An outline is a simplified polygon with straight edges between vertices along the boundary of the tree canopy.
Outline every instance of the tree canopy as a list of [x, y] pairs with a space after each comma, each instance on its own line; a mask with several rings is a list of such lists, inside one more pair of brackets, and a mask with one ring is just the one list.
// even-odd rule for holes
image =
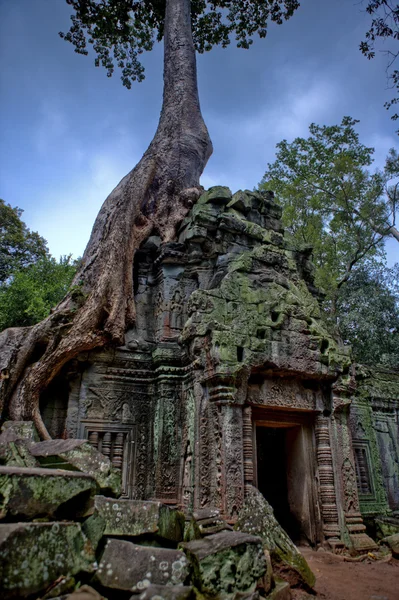
[[[87, 55], [90, 44], [96, 54], [95, 64], [105, 68], [109, 77], [114, 73], [115, 65], [121, 69], [123, 85], [130, 89], [132, 81], [142, 81], [144, 77], [144, 69], [139, 56], [145, 51], [151, 51], [155, 42], [163, 40], [166, 0], [104, 0], [100, 3], [96, 0], [65, 0], [75, 10], [71, 17], [72, 25], [67, 33], [60, 32], [60, 36], [73, 44], [77, 53]], [[200, 53], [211, 50], [214, 45], [228, 46], [233, 38], [236, 42], [238, 47], [246, 49], [252, 44], [254, 35], [264, 38], [267, 34], [268, 20], [280, 24], [286, 19], [290, 18], [299, 6], [299, 0], [267, 0], [260, 2], [256, 0], [191, 0], [191, 22], [194, 47]]]
[[62, 257], [58, 263], [55, 257], [47, 256], [34, 263], [13, 273], [8, 283], [0, 286], [0, 331], [9, 327], [16, 327], [34, 325], [49, 315], [51, 310], [60, 302], [67, 292], [77, 269], [76, 262], [72, 260], [70, 256]]
[[27, 267], [35, 262], [48, 256], [47, 241], [36, 232], [32, 232], [21, 219], [23, 211], [17, 207], [13, 208], [3, 200], [0, 199], [0, 285], [4, 283], [14, 271]]
[[389, 368], [399, 368], [399, 262], [393, 268], [387, 268], [379, 262], [369, 261], [354, 271], [347, 285], [341, 288], [337, 301], [337, 309], [339, 330], [344, 340], [352, 345], [354, 356], [358, 362], [371, 365], [379, 364]]
[[[399, 49], [397, 44], [399, 40], [399, 4], [391, 0], [367, 0], [366, 11], [372, 18], [370, 28], [365, 34], [365, 38], [360, 44], [360, 51], [369, 59], [375, 58], [377, 48], [386, 54], [387, 60], [387, 65], [386, 69], [388, 81], [388, 87], [394, 90], [396, 96], [385, 103], [385, 107], [388, 109], [399, 103], [399, 72], [396, 61], [399, 55]], [[399, 117], [398, 114], [394, 113], [391, 118], [396, 121]]]
[[390, 151], [383, 169], [370, 171], [373, 160], [374, 149], [362, 145], [355, 129], [357, 121], [345, 116], [340, 125], [330, 126], [309, 125], [309, 138], [297, 138], [291, 143], [284, 140], [277, 145], [276, 161], [269, 165], [260, 185], [260, 189], [270, 189], [276, 192], [276, 200], [283, 206], [283, 222], [292, 235], [295, 247], [312, 246], [316, 269], [315, 276], [316, 285], [324, 290], [325, 297], [322, 303], [329, 326], [338, 330], [345, 342], [351, 344], [357, 361], [369, 364], [379, 364], [394, 368], [399, 366], [399, 264], [389, 270], [384, 263], [384, 240], [390, 235], [399, 241], [395, 224], [398, 209], [397, 190], [399, 183], [399, 158], [394, 150]]
[[394, 223], [398, 212], [397, 190], [399, 183], [399, 157], [395, 150], [391, 149], [383, 170], [369, 171], [373, 161], [374, 149], [361, 144], [355, 128], [358, 121], [345, 116], [340, 125], [328, 126], [310, 125], [308, 138], [297, 138], [291, 143], [284, 140], [277, 145], [276, 161], [270, 164], [260, 184], [261, 188], [274, 190], [278, 201], [283, 205], [283, 223], [293, 235], [297, 245], [313, 245], [314, 259], [317, 267], [316, 284], [324, 289], [332, 299], [336, 292], [349, 278], [354, 268], [372, 256], [384, 254], [384, 239], [388, 236], [394, 236], [399, 242], [399, 235]]

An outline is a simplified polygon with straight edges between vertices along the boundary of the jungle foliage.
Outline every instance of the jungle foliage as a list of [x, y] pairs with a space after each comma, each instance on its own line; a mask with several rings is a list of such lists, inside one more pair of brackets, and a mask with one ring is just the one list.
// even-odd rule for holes
[[[72, 25], [67, 33], [60, 32], [60, 36], [67, 41], [72, 43], [77, 53], [88, 55], [88, 46], [92, 46], [95, 53], [95, 65], [105, 67], [108, 77], [112, 76], [116, 66], [120, 68], [123, 85], [130, 89], [132, 82], [144, 80], [144, 69], [139, 56], [145, 51], [151, 51], [156, 41], [160, 41], [164, 38], [165, 0], [107, 0], [100, 3], [96, 0], [65, 0], [75, 11], [71, 17]], [[299, 5], [299, 0], [269, 0], [261, 2], [257, 0], [214, 0], [210, 2], [203, 0], [191, 0], [191, 19], [192, 33], [195, 50], [200, 53], [211, 50], [216, 44], [226, 48], [234, 38], [238, 47], [246, 49], [252, 44], [254, 35], [264, 38], [267, 34], [268, 20], [279, 24], [291, 17]]]
[[291, 144], [285, 139], [277, 145], [276, 160], [268, 168], [260, 184], [260, 189], [270, 189], [275, 192], [277, 201], [283, 206], [283, 222], [297, 247], [312, 246], [315, 266], [315, 284], [325, 292], [323, 307], [330, 326], [337, 327], [346, 341], [352, 344], [357, 360], [365, 362], [380, 362], [393, 365], [397, 359], [399, 306], [399, 298], [397, 269], [387, 269], [384, 264], [386, 239], [391, 236], [399, 242], [399, 235], [394, 223], [398, 213], [399, 157], [395, 150], [391, 149], [382, 169], [371, 170], [374, 150], [362, 144], [355, 129], [358, 121], [345, 116], [340, 125], [330, 126], [309, 125], [309, 138], [296, 138]]

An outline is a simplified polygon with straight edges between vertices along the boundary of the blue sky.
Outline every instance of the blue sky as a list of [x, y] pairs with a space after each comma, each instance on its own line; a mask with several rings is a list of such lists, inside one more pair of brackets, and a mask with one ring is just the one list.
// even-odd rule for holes
[[[162, 45], [144, 57], [146, 80], [127, 91], [121, 84], [118, 73], [111, 79], [93, 65], [93, 58], [74, 54], [72, 46], [59, 38], [58, 32], [68, 30], [70, 9], [64, 0], [0, 0], [0, 54], [2, 58], [0, 132], [0, 197], [12, 205], [22, 207], [26, 224], [46, 237], [52, 255], [82, 254], [98, 211], [106, 196], [138, 161], [154, 135], [161, 106], [162, 86]], [[367, 61], [357, 49], [370, 20], [358, 0], [302, 0], [300, 10], [283, 26], [271, 26], [266, 40], [257, 40], [248, 52], [231, 47], [197, 57], [201, 107], [215, 148], [202, 179], [204, 187], [216, 184], [228, 185], [233, 191], [256, 186], [265, 172], [267, 163], [274, 161], [276, 142], [306, 135], [310, 123], [327, 124], [339, 123], [345, 114], [361, 120], [358, 129], [363, 143], [375, 147], [376, 165], [382, 165], [388, 149], [398, 145], [397, 126], [382, 105], [390, 96], [386, 81], [384, 56], [380, 53], [374, 61]], [[386, 244], [390, 263], [399, 259], [398, 244], [393, 241]]]

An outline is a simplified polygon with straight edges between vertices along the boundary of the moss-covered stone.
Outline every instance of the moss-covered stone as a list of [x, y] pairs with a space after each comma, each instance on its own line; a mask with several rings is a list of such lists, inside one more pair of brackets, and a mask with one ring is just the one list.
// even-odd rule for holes
[[261, 540], [256, 537], [236, 532], [224, 532], [212, 535], [203, 539], [181, 544], [193, 568], [193, 582], [199, 592], [206, 597], [233, 598], [236, 593], [250, 593], [254, 591], [260, 578], [264, 576], [266, 569], [266, 563]]
[[29, 442], [38, 442], [40, 438], [37, 431], [33, 421], [7, 421], [3, 424], [1, 429], [2, 433], [14, 434], [17, 439], [24, 439]]
[[0, 467], [0, 510], [3, 517], [34, 518], [42, 517], [53, 518], [58, 514], [65, 518], [77, 517], [84, 511], [89, 501], [95, 494], [97, 490], [97, 484], [91, 476], [81, 473], [58, 470], [36, 468], [36, 469], [13, 467]]
[[95, 509], [98, 516], [105, 523], [103, 535], [122, 536], [140, 536], [150, 534], [155, 534], [159, 537], [171, 541], [178, 542], [183, 540], [184, 530], [184, 517], [183, 513], [157, 502], [134, 500], [118, 500], [102, 497], [104, 496], [95, 496]]
[[30, 523], [4, 524], [0, 525], [0, 583], [1, 597], [5, 600], [13, 598], [24, 598], [47, 588], [50, 584], [61, 576], [66, 577], [75, 575], [82, 571], [92, 573], [96, 567], [94, 552], [90, 544], [83, 534], [79, 523], [55, 522], [53, 523]]
[[115, 496], [119, 496], [121, 492], [121, 475], [119, 471], [112, 466], [110, 460], [90, 445], [86, 440], [69, 439], [67, 440], [49, 440], [34, 444], [30, 449], [32, 455], [38, 459], [42, 466], [53, 468], [69, 468], [86, 473], [93, 477], [101, 490]]
[[141, 592], [152, 584], [161, 585], [183, 585], [187, 579], [189, 574], [188, 561], [183, 553], [176, 550], [161, 548], [139, 546], [131, 542], [114, 539], [108, 539], [95, 579], [99, 584], [105, 588], [135, 592]]
[[273, 571], [277, 573], [292, 586], [303, 586], [311, 589], [315, 583], [315, 577], [305, 559], [279, 524], [275, 518], [271, 507], [261, 493], [255, 488], [251, 488], [246, 498], [242, 509], [239, 514], [237, 522], [235, 526], [237, 530], [257, 535], [262, 539], [264, 547], [270, 552], [273, 567]]

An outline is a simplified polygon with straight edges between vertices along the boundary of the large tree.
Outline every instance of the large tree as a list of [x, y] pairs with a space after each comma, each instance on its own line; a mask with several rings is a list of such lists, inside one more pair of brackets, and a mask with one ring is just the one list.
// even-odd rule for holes
[[383, 169], [370, 170], [373, 160], [374, 149], [362, 144], [355, 129], [357, 121], [349, 117], [344, 117], [340, 125], [328, 126], [310, 125], [308, 138], [297, 138], [291, 142], [284, 140], [278, 144], [275, 162], [269, 165], [260, 185], [261, 188], [271, 189], [276, 192], [277, 200], [283, 205], [283, 221], [298, 245], [309, 245], [313, 247], [313, 254], [316, 266], [316, 284], [326, 290], [333, 314], [340, 289], [348, 281], [354, 270], [371, 257], [383, 254], [385, 239], [391, 237], [399, 242], [399, 232], [394, 224], [399, 210], [398, 198], [399, 180], [399, 156], [391, 149]]
[[174, 239], [176, 227], [200, 194], [199, 179], [212, 151], [212, 144], [201, 114], [197, 86], [195, 51], [209, 50], [215, 44], [228, 45], [231, 36], [235, 37], [238, 45], [247, 49], [256, 33], [265, 38], [269, 20], [279, 24], [290, 17], [299, 6], [298, 0], [217, 0], [210, 2], [202, 0], [66, 0], [73, 12], [71, 30], [63, 36], [75, 45], [77, 52], [85, 53], [87, 43], [93, 46], [98, 64], [105, 66], [110, 75], [114, 69], [113, 59], [122, 71], [123, 83], [142, 79], [143, 70], [138, 58], [142, 51], [151, 49], [155, 40], [164, 40], [164, 79], [163, 102], [158, 128], [148, 149], [136, 167], [118, 184], [105, 201], [99, 213], [72, 288], [50, 316], [30, 329], [7, 329], [0, 337], [0, 402], [12, 419], [34, 419], [42, 438], [50, 437], [39, 414], [39, 396], [66, 363], [80, 353], [101, 346], [122, 344], [126, 330], [136, 320], [133, 293], [133, 260], [135, 252], [151, 234], [156, 233], [166, 242]]

